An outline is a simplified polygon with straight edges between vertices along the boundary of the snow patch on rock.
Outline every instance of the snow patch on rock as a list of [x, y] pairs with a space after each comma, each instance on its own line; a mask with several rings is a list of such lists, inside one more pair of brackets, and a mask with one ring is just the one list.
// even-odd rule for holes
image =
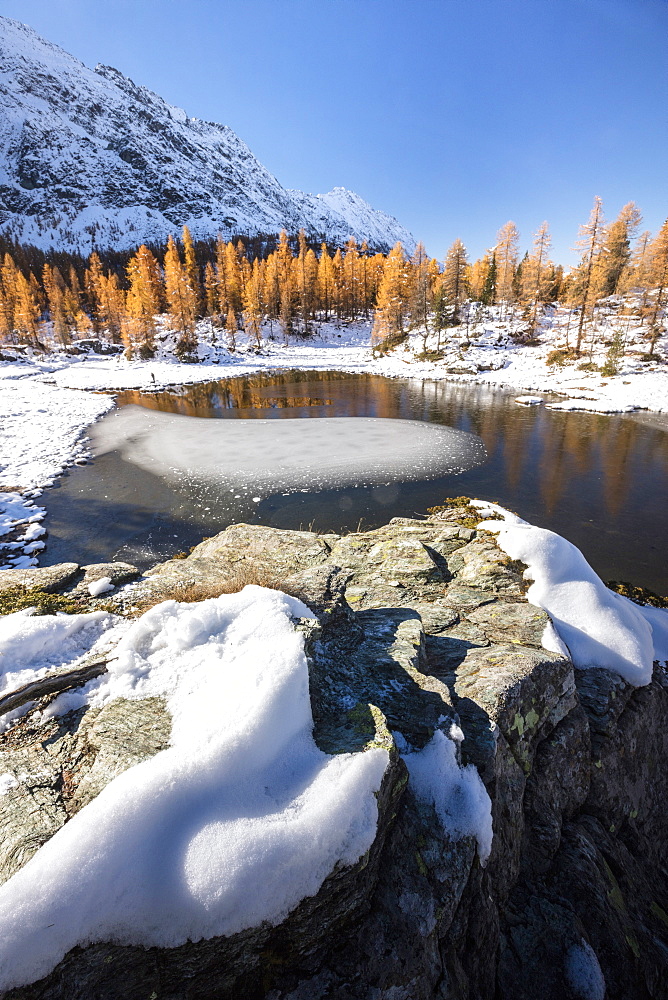
[[[668, 660], [668, 611], [640, 606], [607, 588], [587, 562], [578, 548], [556, 533], [530, 524], [498, 505], [482, 501], [473, 501], [482, 514], [500, 514], [503, 520], [485, 520], [479, 526], [496, 534], [499, 545], [510, 558], [526, 564], [525, 578], [534, 581], [526, 594], [528, 600], [548, 613], [559, 638], [565, 645], [575, 666], [579, 668], [600, 667], [615, 671], [633, 686], [642, 686], [651, 682], [653, 662]], [[547, 648], [554, 649], [553, 641]]]
[[606, 988], [606, 983], [595, 952], [585, 939], [581, 939], [580, 943], [572, 945], [565, 956], [565, 968], [567, 981], [575, 993], [582, 1000], [605, 1000]]
[[244, 591], [191, 605], [168, 601], [151, 609], [131, 626], [117, 648], [107, 676], [88, 685], [90, 703], [98, 706], [116, 698], [165, 697], [173, 721], [170, 747], [120, 775], [49, 840], [0, 890], [0, 991], [46, 976], [71, 948], [99, 941], [166, 947], [237, 932], [265, 921], [278, 924], [304, 897], [314, 895], [336, 864], [353, 865], [369, 849], [377, 832], [377, 793], [390, 758], [381, 748], [330, 757], [314, 745], [304, 638], [294, 630], [293, 618], [312, 614], [301, 602], [277, 592], [249, 586]]
[[111, 577], [102, 577], [88, 584], [88, 592], [91, 597], [97, 597], [104, 593], [108, 592], [114, 589], [114, 586], [111, 581]]
[[453, 727], [455, 733], [449, 738], [438, 728], [429, 743], [420, 751], [401, 754], [408, 768], [410, 786], [418, 798], [433, 805], [445, 831], [455, 840], [468, 835], [476, 838], [481, 864], [485, 864], [490, 855], [493, 835], [492, 825], [491, 800], [474, 765], [459, 766], [456, 756], [457, 741], [464, 736], [458, 727]]

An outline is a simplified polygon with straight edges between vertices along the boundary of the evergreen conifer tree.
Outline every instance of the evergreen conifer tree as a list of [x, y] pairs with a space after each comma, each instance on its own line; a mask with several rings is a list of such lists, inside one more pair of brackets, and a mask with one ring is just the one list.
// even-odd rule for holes
[[465, 299], [467, 294], [467, 275], [468, 265], [466, 249], [461, 240], [457, 238], [448, 250], [444, 264], [442, 280], [442, 286], [445, 299], [452, 311], [448, 321], [454, 326], [459, 320], [459, 311], [462, 303]]
[[497, 265], [495, 252], [492, 252], [491, 256], [488, 260], [487, 270], [484, 279], [480, 300], [485, 305], [495, 305], [497, 298]]

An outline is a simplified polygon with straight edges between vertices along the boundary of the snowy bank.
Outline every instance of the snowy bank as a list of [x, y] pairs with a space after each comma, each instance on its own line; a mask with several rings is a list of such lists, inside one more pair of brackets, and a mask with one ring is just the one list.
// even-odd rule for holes
[[554, 645], [554, 635], [546, 636], [546, 647], [569, 654], [575, 666], [580, 668], [601, 667], [614, 671], [635, 687], [650, 683], [654, 661], [668, 661], [668, 611], [639, 605], [607, 588], [589, 565], [578, 548], [554, 532], [534, 526], [495, 504], [475, 500], [474, 505], [484, 514], [502, 515], [503, 520], [484, 520], [480, 526], [496, 534], [499, 545], [511, 558], [527, 564], [525, 578], [533, 582], [527, 593], [527, 600], [548, 612], [561, 643]]
[[43, 368], [29, 363], [23, 366], [0, 363], [0, 417], [1, 437], [0, 460], [0, 565], [19, 568], [36, 565], [38, 552], [44, 548], [43, 531], [39, 523], [45, 517], [45, 509], [33, 503], [44, 488], [51, 486], [62, 472], [75, 461], [84, 461], [87, 451], [83, 435], [86, 428], [114, 405], [110, 396], [53, 387], [42, 382]]
[[[579, 356], [572, 349], [577, 322], [577, 312], [566, 307], [548, 306], [530, 343], [522, 342], [526, 334], [526, 322], [519, 309], [468, 303], [462, 309], [462, 322], [439, 333], [419, 329], [411, 331], [404, 342], [376, 362], [375, 371], [390, 376], [414, 377], [469, 382], [569, 397], [561, 408], [607, 413], [622, 413], [640, 409], [668, 412], [668, 332], [664, 331], [657, 342], [655, 357], [648, 357], [647, 329], [636, 315], [626, 315], [625, 309], [636, 310], [639, 304], [632, 295], [611, 297], [597, 309], [595, 344], [587, 335]], [[621, 352], [610, 357], [611, 344], [622, 343]]]

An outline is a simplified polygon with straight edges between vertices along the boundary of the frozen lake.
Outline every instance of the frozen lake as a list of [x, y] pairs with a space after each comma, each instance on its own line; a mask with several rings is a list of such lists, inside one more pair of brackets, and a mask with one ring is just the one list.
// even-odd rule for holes
[[668, 532], [668, 421], [660, 415], [600, 415], [518, 406], [513, 393], [480, 386], [321, 372], [264, 373], [155, 394], [119, 393], [117, 408], [91, 430], [96, 460], [62, 478], [60, 488], [44, 493], [49, 537], [43, 565], [73, 558], [82, 563], [122, 557], [143, 567], [185, 549], [237, 520], [293, 528], [344, 531], [379, 525], [393, 516], [416, 516], [448, 496], [466, 494], [499, 501], [534, 523], [557, 531], [578, 545], [603, 579], [624, 579], [662, 593], [668, 592], [665, 544]]

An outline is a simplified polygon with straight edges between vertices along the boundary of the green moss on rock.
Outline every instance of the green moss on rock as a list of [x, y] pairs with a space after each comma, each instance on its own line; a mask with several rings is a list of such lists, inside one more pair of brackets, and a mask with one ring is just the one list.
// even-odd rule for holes
[[35, 608], [36, 615], [52, 615], [58, 612], [69, 614], [79, 613], [84, 610], [81, 603], [67, 596], [50, 593], [38, 588], [28, 588], [19, 585], [0, 592], [0, 615], [5, 615], [29, 608]]

